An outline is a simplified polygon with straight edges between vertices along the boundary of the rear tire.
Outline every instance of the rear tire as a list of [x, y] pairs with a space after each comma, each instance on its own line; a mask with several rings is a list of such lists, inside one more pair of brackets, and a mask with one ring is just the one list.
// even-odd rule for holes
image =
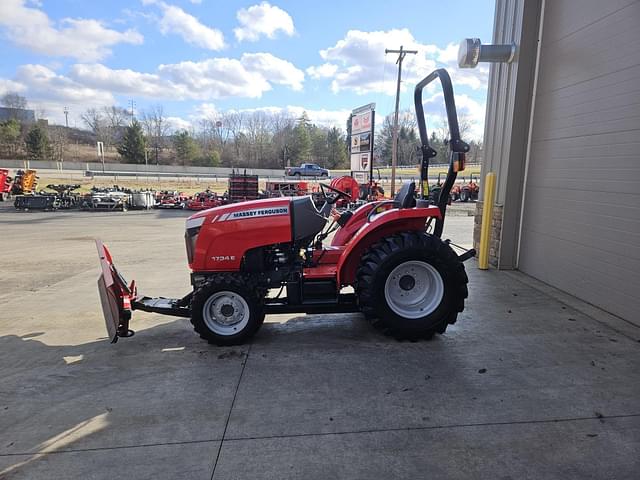
[[245, 278], [235, 274], [216, 274], [205, 285], [197, 289], [193, 297], [191, 306], [192, 314], [191, 321], [195, 330], [201, 337], [210, 343], [220, 346], [238, 345], [244, 343], [256, 333], [264, 321], [263, 303], [264, 291]]
[[444, 333], [448, 325], [455, 323], [458, 313], [464, 310], [464, 301], [468, 295], [467, 285], [468, 280], [463, 264], [450, 246], [437, 237], [421, 232], [405, 232], [384, 239], [370, 248], [363, 256], [357, 273], [356, 292], [360, 308], [370, 323], [387, 335], [408, 340], [429, 339], [436, 333]]

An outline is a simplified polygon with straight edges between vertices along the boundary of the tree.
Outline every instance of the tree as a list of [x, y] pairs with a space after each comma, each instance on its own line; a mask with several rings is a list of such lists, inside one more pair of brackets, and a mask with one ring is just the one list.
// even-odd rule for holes
[[333, 127], [327, 131], [327, 167], [332, 168], [336, 168], [347, 167], [347, 145], [344, 137], [341, 131], [337, 127]]
[[55, 161], [60, 162], [64, 162], [64, 155], [67, 148], [68, 142], [68, 132], [66, 128], [61, 126], [50, 126], [48, 129], [48, 135], [50, 139], [51, 151], [51, 156]]
[[110, 134], [108, 123], [103, 112], [95, 108], [90, 108], [81, 114], [81, 119], [90, 131], [94, 133], [97, 141], [103, 142], [105, 149], [110, 147], [112, 144], [112, 138]]
[[30, 129], [25, 139], [25, 145], [28, 157], [31, 160], [45, 160], [50, 154], [50, 143], [46, 132], [40, 125], [36, 123]]
[[27, 105], [27, 101], [26, 98], [20, 95], [16, 92], [7, 92], [1, 97], [0, 102], [5, 107], [13, 109], [26, 109]]
[[117, 147], [117, 151], [127, 163], [145, 164], [145, 152], [146, 144], [140, 123], [134, 119], [131, 125], [126, 128], [125, 134], [121, 144]]
[[197, 166], [210, 167], [217, 167], [221, 166], [221, 161], [219, 152], [214, 150], [210, 152], [199, 157], [193, 160], [193, 164]]
[[[416, 130], [416, 124], [415, 117], [412, 111], [405, 110], [399, 113], [398, 130], [398, 165], [409, 165], [417, 163], [417, 152], [415, 148], [419, 146], [419, 142]], [[382, 126], [376, 135], [375, 144], [375, 155], [383, 164], [390, 165], [392, 161], [393, 123], [393, 115], [388, 115], [383, 119]]]
[[110, 146], [118, 143], [121, 138], [124, 128], [127, 122], [128, 112], [124, 108], [115, 106], [103, 107], [104, 119], [103, 123], [106, 127], [106, 135], [108, 138], [108, 146]]
[[183, 166], [190, 165], [196, 157], [198, 153], [198, 146], [193, 137], [185, 129], [175, 134], [172, 139], [177, 158]]
[[0, 123], [0, 148], [4, 154], [15, 156], [19, 147], [21, 131], [20, 123], [16, 119], [11, 119]]
[[310, 128], [310, 123], [306, 111], [305, 111], [297, 121], [296, 126], [294, 129], [294, 133], [293, 144], [291, 150], [291, 158], [298, 162], [298, 163], [308, 161], [311, 154], [312, 143], [309, 130]]
[[156, 164], [159, 164], [159, 153], [165, 146], [165, 137], [167, 136], [170, 127], [164, 114], [163, 105], [154, 105], [142, 113], [142, 123], [144, 127], [148, 143], [155, 153], [155, 160]]

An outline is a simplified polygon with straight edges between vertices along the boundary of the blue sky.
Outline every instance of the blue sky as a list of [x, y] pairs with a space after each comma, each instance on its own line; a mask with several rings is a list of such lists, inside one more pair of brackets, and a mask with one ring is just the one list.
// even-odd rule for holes
[[[0, 67], [0, 94], [14, 90], [27, 97], [31, 106], [44, 111], [51, 121], [62, 123], [64, 105], [70, 109], [70, 123], [80, 125], [79, 114], [87, 108], [114, 104], [124, 106], [133, 98], [138, 111], [160, 103], [177, 128], [193, 123], [203, 116], [213, 118], [225, 110], [284, 109], [295, 115], [305, 108], [316, 123], [343, 126], [349, 109], [376, 101], [378, 114], [388, 114], [393, 108], [396, 68], [394, 55], [384, 56], [384, 48], [416, 48], [420, 53], [405, 60], [402, 108], [411, 106], [411, 90], [416, 81], [436, 67], [446, 66], [452, 74], [459, 109], [474, 122], [473, 136], [481, 135], [489, 67], [460, 71], [456, 66], [457, 43], [464, 37], [479, 37], [487, 44], [492, 36], [494, 1], [476, 0], [439, 2], [419, 1], [320, 2], [302, 1], [138, 0], [99, 2], [80, 0], [1, 0], [0, 5], [0, 32], [4, 45]], [[427, 94], [427, 110], [436, 115], [442, 110], [435, 90]]]

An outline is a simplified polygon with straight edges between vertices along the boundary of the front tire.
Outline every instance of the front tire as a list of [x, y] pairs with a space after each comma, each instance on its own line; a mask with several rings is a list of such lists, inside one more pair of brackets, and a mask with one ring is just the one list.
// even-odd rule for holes
[[262, 291], [246, 279], [232, 274], [219, 274], [214, 276], [203, 286], [196, 290], [193, 297], [191, 306], [192, 314], [191, 321], [195, 330], [202, 338], [215, 345], [224, 346], [243, 344], [255, 334], [264, 321], [264, 315], [262, 299], [260, 295]]
[[450, 246], [437, 237], [421, 232], [405, 232], [385, 239], [374, 245], [363, 255], [361, 265], [357, 273], [356, 292], [360, 308], [370, 322], [384, 333], [399, 339], [415, 340], [431, 338], [435, 333], [444, 333], [448, 325], [455, 323], [458, 313], [464, 309], [464, 301], [468, 295], [467, 286], [468, 280], [463, 264]]

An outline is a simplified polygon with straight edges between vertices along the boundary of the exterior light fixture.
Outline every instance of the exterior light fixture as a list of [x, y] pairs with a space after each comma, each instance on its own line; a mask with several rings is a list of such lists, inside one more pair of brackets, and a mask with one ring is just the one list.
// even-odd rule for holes
[[495, 45], [491, 44], [483, 45], [479, 38], [466, 38], [460, 44], [458, 54], [458, 64], [460, 68], [475, 68], [479, 62], [486, 62], [497, 63], [499, 62], [510, 63], [514, 60], [516, 53], [516, 44], [501, 44]]

